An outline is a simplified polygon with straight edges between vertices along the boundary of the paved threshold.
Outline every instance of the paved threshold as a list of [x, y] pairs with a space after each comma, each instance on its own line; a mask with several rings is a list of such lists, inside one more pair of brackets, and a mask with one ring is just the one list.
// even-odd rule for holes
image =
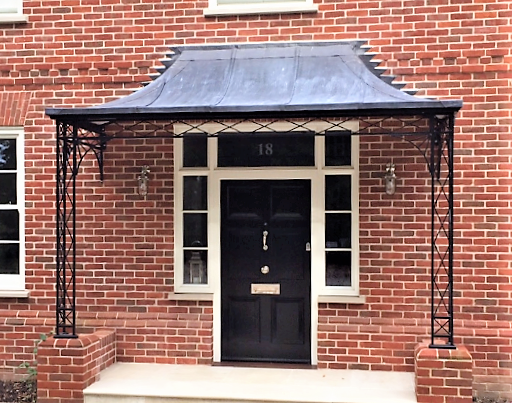
[[208, 403], [234, 402], [297, 403], [417, 403], [414, 388], [414, 374], [410, 373], [373, 371], [260, 368], [151, 364], [116, 363], [101, 373], [100, 380], [84, 390], [85, 403]]

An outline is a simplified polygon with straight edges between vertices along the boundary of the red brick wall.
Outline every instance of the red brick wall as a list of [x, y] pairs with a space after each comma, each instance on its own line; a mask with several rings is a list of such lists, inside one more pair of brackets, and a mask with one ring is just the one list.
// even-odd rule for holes
[[[466, 345], [473, 357], [475, 387], [478, 393], [511, 396], [512, 357], [511, 180], [511, 64], [512, 2], [505, 0], [468, 1], [418, 0], [318, 2], [319, 13], [274, 16], [202, 17], [207, 1], [139, 0], [41, 1], [26, 1], [28, 24], [0, 24], [0, 93], [33, 93], [26, 117], [26, 206], [27, 288], [31, 291], [30, 299], [0, 299], [0, 311], [31, 324], [4, 324], [0, 336], [0, 364], [12, 368], [31, 351], [39, 333], [48, 331], [54, 307], [54, 122], [44, 116], [44, 107], [98, 104], [125, 95], [144, 80], [172, 44], [262, 41], [364, 39], [399, 81], [406, 81], [422, 95], [465, 100], [456, 122], [456, 231], [455, 235], [456, 343]], [[92, 157], [87, 159], [81, 173], [79, 251], [78, 289], [79, 325], [87, 330], [124, 324], [117, 334], [120, 360], [172, 360], [182, 357], [211, 360], [211, 304], [169, 301], [167, 294], [172, 290], [172, 149], [168, 143], [111, 142], [106, 153], [105, 181], [102, 185]], [[427, 171], [418, 158], [412, 167], [405, 157], [410, 154], [403, 142], [370, 143], [361, 143], [361, 293], [366, 296], [366, 305], [321, 305], [319, 333], [321, 365], [361, 368], [412, 370], [414, 345], [428, 333], [428, 266], [425, 260], [428, 239], [422, 233], [429, 219], [421, 199], [411, 199], [410, 189], [422, 198]], [[376, 176], [396, 150], [399, 187], [397, 195], [386, 199]], [[142, 164], [151, 165], [153, 193], [145, 202], [134, 195], [136, 177]], [[0, 122], [13, 122], [8, 109], [1, 107]], [[138, 356], [138, 342], [147, 347], [143, 356]], [[204, 349], [205, 356], [194, 357], [198, 348]], [[23, 334], [29, 334], [30, 343], [21, 342]]]
[[40, 315], [35, 311], [24, 312], [22, 314], [15, 310], [6, 311], [2, 309], [0, 312], [0, 379], [10, 379], [25, 374], [27, 371], [18, 368], [20, 364], [25, 362], [35, 369], [35, 362], [36, 358], [33, 352], [40, 340], [41, 334], [49, 334], [55, 326], [54, 315], [43, 313]]
[[111, 328], [116, 329], [117, 346], [117, 361], [128, 362], [162, 363], [175, 364], [211, 364], [213, 355], [212, 320], [213, 320], [211, 303], [182, 301], [176, 302], [166, 302], [167, 307], [156, 310], [151, 313], [84, 313], [78, 316], [81, 324], [78, 332], [88, 333], [100, 328]]
[[471, 356], [465, 347], [459, 347], [456, 349], [429, 349], [427, 343], [420, 343], [415, 350], [415, 366], [416, 394], [418, 403], [470, 403], [473, 401], [472, 396], [472, 373], [473, 365]]
[[61, 339], [51, 338], [41, 343], [38, 348], [37, 361], [37, 402], [42, 403], [55, 403], [59, 402], [74, 403], [83, 403], [83, 390], [99, 379], [100, 372], [116, 362], [116, 342], [115, 331], [109, 330], [102, 330], [86, 335], [82, 335], [74, 339]]

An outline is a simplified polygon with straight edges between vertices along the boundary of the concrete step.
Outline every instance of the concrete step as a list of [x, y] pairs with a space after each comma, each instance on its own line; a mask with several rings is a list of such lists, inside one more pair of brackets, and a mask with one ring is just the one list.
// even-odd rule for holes
[[84, 391], [85, 403], [224, 403], [228, 402], [269, 403], [416, 403], [414, 388], [414, 374], [408, 373], [373, 371], [296, 369], [236, 367], [117, 363], [101, 373], [101, 379]]

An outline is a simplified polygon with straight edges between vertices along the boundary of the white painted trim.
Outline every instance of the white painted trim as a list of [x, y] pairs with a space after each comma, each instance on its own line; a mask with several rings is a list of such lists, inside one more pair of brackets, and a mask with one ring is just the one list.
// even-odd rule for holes
[[[319, 171], [313, 168], [308, 170], [300, 169], [286, 169], [278, 170], [265, 168], [267, 169], [240, 169], [230, 170], [222, 169], [214, 170], [211, 174], [212, 182], [215, 183], [217, 206], [213, 209], [217, 214], [210, 216], [216, 218], [216, 222], [214, 227], [217, 234], [218, 245], [216, 247], [219, 253], [218, 257], [217, 264], [211, 263], [210, 268], [216, 272], [211, 274], [218, 283], [215, 288], [214, 295], [215, 295], [213, 308], [214, 324], [214, 362], [221, 362], [221, 307], [220, 274], [221, 270], [220, 263], [220, 195], [221, 181], [241, 179], [248, 180], [277, 180], [298, 179], [311, 180], [312, 188], [312, 205], [315, 194], [313, 187], [313, 183], [321, 182], [317, 179], [313, 179]], [[311, 355], [312, 365], [316, 365], [317, 361], [317, 337], [318, 311], [313, 303], [313, 291], [311, 298]], [[315, 249], [312, 241], [311, 270], [313, 274], [313, 254]], [[313, 242], [313, 227], [311, 230], [311, 239]], [[317, 243], [316, 249], [321, 244]], [[313, 290], [313, 283], [311, 286]]]
[[[174, 287], [176, 293], [208, 294], [213, 293], [212, 280], [210, 272], [211, 252], [212, 248], [211, 244], [214, 240], [211, 235], [211, 231], [208, 231], [207, 264], [207, 270], [208, 284], [184, 284], [183, 280], [184, 276], [183, 243], [183, 176], [204, 176], [208, 177], [207, 183], [208, 191], [208, 208], [211, 206], [210, 201], [210, 181], [208, 168], [187, 168], [183, 169], [182, 165], [183, 141], [177, 138], [174, 142], [174, 154], [175, 158], [174, 171], [174, 273]], [[208, 211], [208, 227], [210, 227], [210, 219], [210, 211]]]
[[[352, 136], [352, 166], [332, 167], [325, 167], [325, 137], [315, 136], [315, 167], [297, 167], [217, 168], [217, 138], [208, 138], [208, 168], [182, 168], [182, 141], [178, 139], [175, 143], [175, 220], [175, 293], [213, 293], [213, 362], [221, 362], [221, 298], [220, 279], [221, 271], [220, 246], [221, 212], [220, 203], [221, 181], [233, 179], [261, 180], [270, 179], [311, 179], [311, 364], [316, 366], [318, 343], [317, 335], [318, 321], [318, 303], [328, 300], [333, 302], [346, 301], [353, 303], [363, 303], [359, 294], [359, 136]], [[352, 178], [352, 287], [325, 287], [325, 192], [324, 187], [325, 175], [350, 174]], [[182, 285], [183, 274], [182, 247], [182, 178], [186, 175], [208, 175], [208, 285]], [[261, 131], [261, 125], [244, 122], [227, 128], [221, 124], [206, 123], [191, 131], [188, 125], [175, 125], [174, 130], [175, 134], [192, 133], [192, 132], [213, 134], [218, 133]], [[311, 121], [301, 128], [320, 133], [330, 130], [338, 130], [345, 129], [354, 132], [359, 130], [358, 121], [340, 122]], [[285, 121], [272, 123], [267, 126], [269, 132], [297, 130], [297, 126]], [[204, 287], [201, 292], [197, 287]]]
[[16, 166], [17, 181], [16, 185], [17, 189], [17, 205], [0, 205], [1, 210], [7, 209], [12, 210], [17, 209], [19, 213], [19, 249], [20, 253], [19, 264], [19, 274], [0, 274], [0, 292], [8, 291], [9, 293], [14, 292], [22, 292], [25, 288], [25, 222], [25, 179], [24, 156], [25, 149], [24, 134], [23, 128], [17, 127], [0, 127], [0, 139], [16, 139], [16, 148], [17, 168]]
[[210, 0], [210, 6], [203, 11], [203, 16], [218, 16], [241, 15], [275, 14], [306, 13], [318, 13], [318, 6], [309, 1], [303, 1], [267, 3], [233, 4], [218, 5], [216, 0]]
[[[352, 164], [350, 168], [342, 167], [323, 167], [325, 175], [337, 175], [344, 171], [351, 174], [351, 198], [352, 227], [351, 246], [351, 265], [352, 269], [351, 278], [351, 287], [335, 286], [326, 286], [324, 281], [325, 279], [325, 253], [322, 257], [323, 261], [322, 286], [319, 295], [330, 295], [359, 296], [359, 280], [360, 276], [359, 266], [360, 262], [359, 245], [360, 232], [359, 225], [359, 136], [351, 136], [352, 158]], [[321, 234], [318, 235], [322, 237], [322, 245], [325, 245], [325, 235], [323, 230]], [[359, 130], [355, 127], [353, 131]]]

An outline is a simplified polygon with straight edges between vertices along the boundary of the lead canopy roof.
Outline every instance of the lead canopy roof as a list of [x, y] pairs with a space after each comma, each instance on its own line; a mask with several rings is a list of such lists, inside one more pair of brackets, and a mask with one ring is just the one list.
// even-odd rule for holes
[[190, 46], [177, 46], [168, 59], [163, 61], [163, 72], [153, 82], [128, 96], [97, 106], [81, 108], [49, 108], [45, 112], [54, 119], [89, 121], [105, 118], [132, 119], [138, 116], [160, 119], [231, 117], [248, 117], [256, 115], [281, 114], [290, 116], [324, 114], [338, 115], [343, 114], [360, 115], [386, 113], [414, 114], [428, 112], [440, 113], [457, 111], [463, 105], [461, 100], [437, 100], [418, 97], [405, 92], [386, 80], [370, 61], [362, 42], [295, 42]]

